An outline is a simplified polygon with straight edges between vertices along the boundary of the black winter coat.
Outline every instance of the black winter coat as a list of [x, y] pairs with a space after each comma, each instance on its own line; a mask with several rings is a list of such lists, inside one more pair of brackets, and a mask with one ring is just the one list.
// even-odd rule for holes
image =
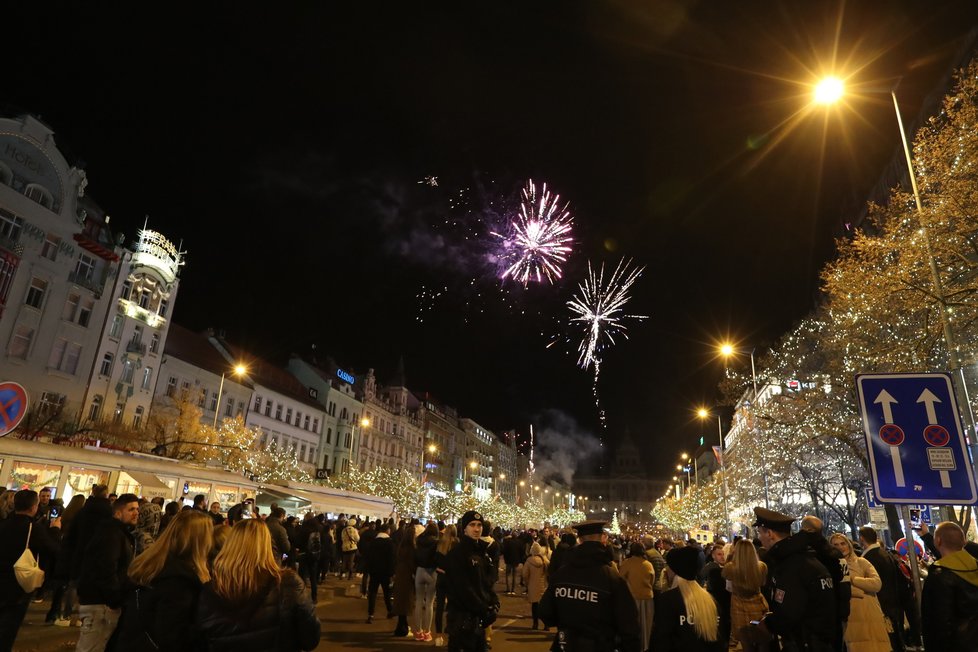
[[243, 604], [233, 604], [214, 593], [211, 582], [204, 586], [197, 604], [196, 623], [211, 652], [292, 652], [312, 650], [320, 643], [321, 626], [301, 579], [293, 571], [285, 570], [278, 586], [269, 582], [268, 587]]
[[973, 578], [971, 582], [964, 578], [970, 575], [975, 575], [978, 571], [956, 570], [935, 564], [931, 566], [922, 590], [922, 607], [921, 620], [923, 640], [926, 649], [943, 651], [974, 650], [978, 636], [978, 581]]
[[189, 564], [171, 557], [148, 587], [134, 587], [128, 593], [119, 626], [117, 650], [155, 650], [177, 652], [195, 652], [207, 649], [204, 642], [193, 623], [202, 584]]
[[393, 577], [395, 569], [395, 549], [392, 539], [385, 533], [380, 533], [371, 541], [365, 552], [365, 569], [368, 574], [375, 577]]
[[83, 559], [88, 545], [98, 530], [101, 523], [112, 518], [112, 508], [107, 498], [102, 498], [90, 496], [76, 516], [63, 541], [63, 556], [69, 567], [68, 577], [77, 582], [81, 572]]
[[716, 641], [710, 642], [700, 639], [692, 623], [688, 619], [685, 605], [679, 588], [674, 588], [655, 597], [655, 602], [652, 634], [649, 643], [649, 652], [726, 652], [728, 637], [724, 637], [721, 627]]
[[88, 545], [83, 556], [78, 580], [77, 591], [80, 604], [104, 604], [112, 608], [121, 608], [125, 599], [125, 590], [128, 583], [128, 568], [134, 556], [135, 546], [134, 536], [128, 527], [115, 517], [102, 523]]
[[423, 535], [416, 540], [415, 559], [415, 567], [419, 568], [432, 569], [436, 567], [436, 558], [437, 536]]
[[47, 558], [54, 559], [59, 551], [59, 533], [58, 528], [49, 529], [46, 524], [35, 524], [31, 526], [32, 518], [23, 514], [12, 513], [6, 519], [0, 520], [0, 605], [11, 605], [25, 602], [31, 596], [23, 590], [17, 582], [14, 573], [13, 566], [23, 553], [30, 532], [30, 542], [28, 546], [36, 558], [43, 559]]
[[493, 590], [496, 575], [491, 567], [492, 563], [487, 553], [488, 544], [481, 540], [476, 540], [464, 535], [456, 546], [445, 556], [444, 565], [449, 611], [464, 612], [480, 617], [485, 616], [489, 611], [498, 607], [498, 598]]
[[502, 554], [506, 564], [508, 567], [517, 566], [526, 560], [523, 541], [513, 535], [509, 535], [502, 540]]
[[611, 565], [611, 549], [597, 541], [586, 541], [566, 553], [566, 562], [554, 576], [540, 602], [539, 613], [546, 625], [558, 627], [557, 638], [565, 637], [568, 652], [584, 650], [619, 650], [623, 652], [638, 652], [643, 649], [637, 606], [626, 582]]

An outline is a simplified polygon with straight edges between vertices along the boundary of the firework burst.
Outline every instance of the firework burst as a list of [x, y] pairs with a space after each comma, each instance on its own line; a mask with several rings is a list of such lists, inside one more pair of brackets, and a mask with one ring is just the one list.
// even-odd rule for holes
[[529, 180], [522, 192], [522, 200], [519, 215], [511, 224], [510, 232], [505, 235], [496, 232], [492, 234], [503, 240], [498, 257], [508, 266], [502, 274], [503, 279], [510, 277], [526, 286], [532, 281], [540, 282], [545, 278], [552, 283], [562, 276], [561, 266], [572, 249], [573, 240], [571, 234], [573, 219], [569, 211], [569, 203], [560, 204], [560, 195], [551, 193], [544, 182], [539, 193], [533, 181]]
[[578, 365], [583, 369], [594, 369], [593, 393], [601, 422], [605, 424], [605, 416], [600, 404], [597, 386], [600, 369], [602, 352], [616, 343], [615, 336], [628, 337], [626, 321], [630, 319], [646, 319], [648, 316], [625, 314], [624, 307], [631, 300], [630, 289], [644, 271], [644, 266], [631, 268], [631, 261], [622, 259], [610, 276], [605, 281], [605, 268], [603, 262], [597, 273], [589, 261], [587, 279], [579, 285], [578, 291], [567, 304], [572, 314], [570, 320], [571, 326], [579, 326], [584, 333], [578, 345]]

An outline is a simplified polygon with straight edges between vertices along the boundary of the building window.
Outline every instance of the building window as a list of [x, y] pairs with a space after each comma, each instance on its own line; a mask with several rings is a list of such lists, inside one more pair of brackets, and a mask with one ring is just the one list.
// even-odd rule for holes
[[143, 327], [137, 324], [134, 328], [133, 334], [131, 340], [132, 344], [138, 347], [141, 343], [142, 333], [143, 335]]
[[304, 424], [304, 429], [308, 431], [310, 427], [310, 416], [306, 414]]
[[319, 420], [320, 419], [316, 418], [313, 421], [313, 432], [318, 434], [319, 428]]
[[117, 403], [113, 416], [113, 421], [117, 424], [121, 422], [124, 411], [125, 405], [124, 403]]
[[205, 407], [207, 396], [207, 391], [205, 388], [201, 388], [198, 395], [197, 406], [203, 409]]
[[351, 433], [347, 433], [345, 437], [345, 441], [344, 446], [349, 449], [351, 446]]
[[139, 307], [147, 310], [149, 309], [152, 297], [152, 292], [147, 288], [141, 287], [138, 292], [138, 303]]
[[123, 317], [119, 314], [115, 314], [110, 328], [109, 336], [116, 339], [120, 338], [123, 322]]
[[[285, 422], [289, 424], [293, 423], [292, 422], [292, 418], [293, 412], [292, 408], [288, 408], [286, 411], [286, 415]], [[279, 417], [282, 415], [278, 415]]]
[[132, 384], [134, 373], [135, 364], [131, 359], [126, 359], [123, 364], [123, 369], [121, 378], [121, 382], [129, 384]]
[[105, 353], [100, 365], [99, 376], [110, 377], [111, 375], [113, 363], [113, 353]]
[[94, 299], [87, 297], [82, 299], [79, 310], [77, 324], [83, 327], [88, 327], [94, 308]]
[[37, 409], [39, 415], [44, 417], [49, 416], [57, 416], [61, 411], [64, 405], [65, 400], [65, 396], [54, 392], [43, 392], [40, 399]]
[[56, 260], [59, 246], [61, 242], [61, 238], [51, 234], [48, 234], [42, 247], [41, 256], [49, 260], [54, 261]]
[[25, 189], [24, 194], [33, 201], [49, 209], [51, 209], [53, 205], [53, 199], [51, 193], [45, 188], [39, 184], [31, 183]]
[[122, 298], [128, 301], [131, 297], [132, 287], [132, 282], [129, 280], [125, 280], [123, 284], [121, 294], [121, 298]]
[[302, 416], [300, 411], [297, 411], [296, 414], [295, 424], [297, 427], [301, 427], [301, 416]]
[[215, 412], [217, 411], [218, 393], [216, 392], [211, 392], [209, 410]]
[[5, 210], [0, 209], [0, 237], [14, 243], [18, 241], [22, 231], [23, 225], [23, 219], [12, 214]]
[[257, 414], [261, 412], [262, 404], [262, 397], [256, 394], [254, 406], [254, 410]]
[[159, 318], [160, 317], [165, 319], [168, 307], [168, 301], [164, 298], [159, 305], [158, 314]]
[[324, 454], [323, 468], [328, 470], [329, 466], [329, 455], [327, 454], [325, 456]]
[[69, 342], [63, 338], [59, 338], [52, 349], [49, 359], [49, 368], [56, 369], [68, 374], [74, 375], [76, 371], [82, 347], [78, 344]]
[[327, 430], [326, 442], [327, 444], [331, 444], [331, 427], [328, 427]]
[[305, 443], [301, 444], [301, 445], [299, 457], [300, 461], [305, 461], [306, 459], [307, 445]]
[[141, 389], [146, 390], [151, 390], [152, 375], [153, 371], [152, 367], [148, 366], [144, 368], [143, 377], [141, 385]]
[[225, 417], [232, 417], [233, 413], [234, 405], [234, 397], [228, 397], [225, 409]]
[[141, 428], [144, 412], [143, 406], [139, 406], [134, 410], [133, 423], [133, 429], [139, 429]]
[[271, 415], [272, 410], [273, 406], [273, 402], [270, 400], [266, 402], [265, 407], [265, 411], [264, 413], [266, 417], [270, 417]]
[[165, 394], [167, 397], [174, 398], [176, 391], [177, 381], [176, 377], [170, 376], [168, 380]]
[[78, 311], [81, 296], [76, 293], [69, 292], [62, 315], [62, 319], [70, 322], [74, 322]]
[[25, 303], [30, 306], [40, 309], [42, 306], [48, 283], [45, 281], [33, 276]]
[[159, 352], [160, 337], [159, 333], [153, 333], [151, 340], [150, 347], [150, 352], [155, 354]]
[[77, 261], [75, 273], [76, 278], [88, 281], [92, 281], [95, 269], [95, 263], [94, 259], [82, 253]]
[[102, 399], [101, 395], [95, 395], [92, 400], [89, 411], [88, 416], [89, 421], [95, 422], [99, 420], [102, 404]]
[[282, 420], [282, 416], [283, 408], [282, 404], [277, 404], [276, 406], [275, 415], [275, 419], [280, 421]]

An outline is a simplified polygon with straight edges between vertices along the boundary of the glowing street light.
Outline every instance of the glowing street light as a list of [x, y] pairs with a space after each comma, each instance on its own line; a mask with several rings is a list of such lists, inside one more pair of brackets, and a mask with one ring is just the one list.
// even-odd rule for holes
[[[719, 460], [722, 477], [722, 482], [721, 486], [724, 516], [724, 522], [725, 528], [730, 534], [730, 541], [733, 541], [733, 535], [732, 526], [729, 520], [729, 513], [727, 503], [727, 477], [725, 471], [725, 449], [723, 433], [720, 415], [717, 413], [717, 419], [719, 442]], [[701, 407], [696, 411], [700, 419], [708, 419], [711, 413], [705, 408]]]
[[844, 93], [844, 84], [842, 80], [834, 76], [829, 76], [818, 82], [815, 86], [813, 95], [815, 103], [825, 105], [833, 104], [840, 100]]
[[[213, 423], [213, 428], [217, 427], [218, 416], [221, 406], [221, 401], [226, 373], [222, 372], [217, 398]], [[232, 371], [233, 376], [240, 378], [246, 375], [248, 370], [246, 366], [240, 363], [235, 365]]]

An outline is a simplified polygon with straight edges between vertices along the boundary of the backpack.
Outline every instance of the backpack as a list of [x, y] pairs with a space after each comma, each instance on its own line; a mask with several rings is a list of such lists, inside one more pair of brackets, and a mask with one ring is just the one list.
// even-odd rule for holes
[[307, 545], [307, 552], [312, 555], [319, 556], [322, 551], [322, 545], [321, 536], [319, 532], [314, 531], [310, 533]]

